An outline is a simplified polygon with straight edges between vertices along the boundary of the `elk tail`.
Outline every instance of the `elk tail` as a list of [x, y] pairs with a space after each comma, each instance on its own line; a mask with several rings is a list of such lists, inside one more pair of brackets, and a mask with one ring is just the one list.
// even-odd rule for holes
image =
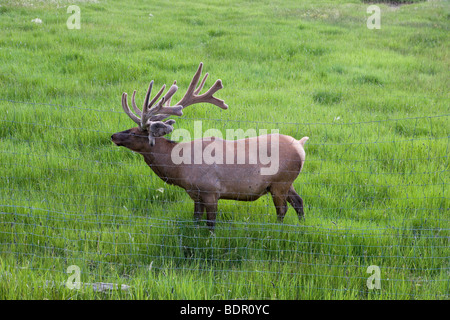
[[299, 141], [302, 146], [304, 146], [305, 142], [310, 138], [308, 137], [304, 137], [299, 140]]

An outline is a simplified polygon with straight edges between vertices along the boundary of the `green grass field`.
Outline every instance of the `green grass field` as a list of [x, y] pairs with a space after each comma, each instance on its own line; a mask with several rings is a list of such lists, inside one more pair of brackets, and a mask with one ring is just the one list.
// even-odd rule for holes
[[[429, 1], [397, 6], [381, 3], [381, 29], [367, 29], [368, 4], [363, 1], [121, 1], [0, 1], [0, 299], [450, 299], [450, 292], [449, 101], [449, 29], [450, 7], [448, 1]], [[182, 189], [164, 184], [144, 163], [141, 156], [111, 143], [110, 135], [135, 125], [121, 110], [121, 93], [136, 91], [140, 103], [151, 78], [157, 86], [176, 80], [183, 93], [201, 60], [210, 76], [206, 86], [221, 78], [225, 88], [216, 94], [229, 105], [228, 111], [205, 105], [188, 108], [175, 127], [193, 130], [194, 120], [202, 120], [203, 129], [262, 129], [274, 129], [298, 139], [309, 135], [304, 169], [293, 185], [304, 200], [306, 219], [300, 222], [291, 206], [283, 223], [278, 223], [270, 195], [253, 202], [220, 201], [217, 227], [212, 235], [202, 222], [199, 227], [192, 221], [193, 203]], [[61, 286], [71, 275], [65, 272], [70, 265], [80, 266], [82, 283], [106, 282], [129, 285], [128, 291], [98, 292], [89, 287], [74, 291]], [[81, 29], [66, 28], [68, 4], [80, 6]], [[381, 289], [367, 289], [368, 266], [380, 267]]]

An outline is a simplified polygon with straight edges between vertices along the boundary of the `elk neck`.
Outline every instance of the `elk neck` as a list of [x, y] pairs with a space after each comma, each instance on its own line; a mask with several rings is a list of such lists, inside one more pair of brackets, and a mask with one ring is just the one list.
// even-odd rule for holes
[[159, 137], [155, 139], [155, 144], [152, 146], [148, 145], [145, 149], [138, 152], [143, 155], [145, 161], [150, 167], [161, 179], [170, 184], [176, 184], [176, 181], [179, 177], [179, 168], [172, 162], [171, 155], [173, 149], [178, 143], [167, 139], [163, 137]]

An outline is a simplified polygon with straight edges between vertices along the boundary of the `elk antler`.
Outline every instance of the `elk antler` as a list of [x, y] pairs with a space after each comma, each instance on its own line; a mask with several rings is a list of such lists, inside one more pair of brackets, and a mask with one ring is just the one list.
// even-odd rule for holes
[[211, 88], [204, 94], [198, 95], [205, 83], [208, 73], [204, 77], [199, 87], [195, 89], [198, 83], [202, 71], [203, 63], [200, 63], [199, 67], [192, 80], [185, 95], [175, 106], [170, 106], [171, 99], [178, 89], [175, 81], [164, 96], [155, 104], [166, 88], [165, 84], [149, 103], [154, 81], [151, 81], [143, 104], [142, 111], [138, 108], [135, 102], [135, 98], [136, 90], [134, 90], [132, 97], [132, 107], [136, 115], [131, 111], [128, 105], [127, 98], [127, 93], [122, 93], [122, 106], [126, 114], [135, 122], [140, 126], [141, 130], [149, 132], [149, 139], [151, 146], [156, 142], [154, 138], [165, 135], [173, 131], [173, 125], [175, 120], [162, 121], [172, 115], [180, 116], [183, 114], [182, 110], [190, 105], [198, 103], [211, 103], [223, 109], [227, 109], [228, 107], [223, 100], [213, 97], [214, 93], [223, 88], [221, 80], [217, 80]]
[[177, 104], [182, 106], [185, 108], [190, 105], [198, 103], [210, 103], [215, 105], [223, 109], [227, 109], [228, 107], [223, 100], [213, 97], [214, 93], [223, 88], [222, 82], [220, 79], [216, 81], [212, 87], [205, 93], [201, 95], [198, 95], [202, 89], [209, 74], [206, 73], [199, 87], [195, 89], [197, 85], [201, 75], [202, 71], [203, 63], [200, 63], [199, 67], [192, 80], [189, 86], [185, 95]]

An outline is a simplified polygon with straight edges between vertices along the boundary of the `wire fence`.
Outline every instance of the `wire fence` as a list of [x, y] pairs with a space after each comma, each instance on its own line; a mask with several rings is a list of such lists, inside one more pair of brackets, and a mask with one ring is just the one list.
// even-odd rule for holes
[[[349, 122], [336, 119], [332, 122], [306, 123], [199, 117], [182, 117], [175, 126], [191, 129], [196, 121], [202, 121], [204, 128], [280, 129], [280, 133], [299, 139], [308, 135], [305, 166], [293, 185], [304, 201], [305, 219], [300, 221], [291, 206], [282, 224], [276, 221], [275, 208], [269, 194], [254, 201], [219, 201], [216, 225], [213, 234], [203, 221], [193, 221], [194, 203], [183, 189], [167, 185], [154, 174], [138, 154], [111, 144], [110, 135], [132, 126], [122, 111], [100, 110], [46, 103], [37, 103], [0, 99], [1, 121], [0, 251], [2, 260], [16, 271], [24, 269], [64, 277], [68, 266], [78, 265], [90, 282], [105, 281], [135, 284], [134, 279], [158, 282], [169, 274], [175, 281], [163, 282], [169, 293], [177, 290], [173, 285], [193, 278], [195, 286], [208, 287], [219, 298], [304, 298], [339, 297], [366, 298], [374, 295], [390, 298], [449, 298], [450, 282], [450, 224], [448, 187], [449, 181], [449, 114]], [[373, 289], [368, 283], [370, 266], [379, 267], [381, 287]]]

